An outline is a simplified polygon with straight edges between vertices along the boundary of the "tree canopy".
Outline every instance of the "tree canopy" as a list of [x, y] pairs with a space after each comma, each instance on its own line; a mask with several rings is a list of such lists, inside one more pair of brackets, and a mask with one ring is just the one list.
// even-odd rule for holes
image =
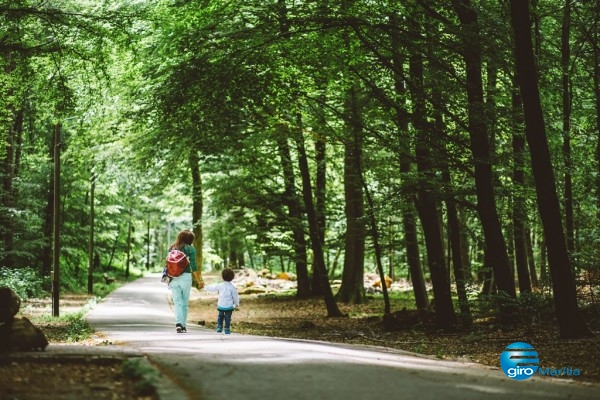
[[[578, 313], [577, 282], [590, 281], [600, 271], [600, 26], [600, 6], [596, 2], [449, 0], [435, 2], [338, 0], [330, 1], [248, 0], [63, 1], [0, 0], [0, 269], [31, 268], [47, 278], [52, 270], [53, 151], [55, 126], [61, 126], [60, 224], [62, 233], [60, 260], [69, 289], [85, 285], [83, 269], [92, 264], [98, 272], [130, 267], [161, 268], [166, 249], [180, 229], [195, 229], [203, 268], [238, 267], [290, 271], [298, 276], [298, 297], [323, 295], [329, 316], [337, 314], [335, 302], [365, 302], [364, 272], [412, 281], [417, 309], [434, 311], [438, 327], [446, 329], [469, 322], [470, 306], [478, 295], [501, 297], [500, 313], [506, 321], [514, 317], [515, 301], [532, 292], [551, 293], [564, 337], [588, 335]], [[94, 229], [92, 262], [88, 239]], [[329, 287], [333, 279], [341, 279], [340, 289]], [[93, 228], [90, 221], [91, 201], [95, 207]]]

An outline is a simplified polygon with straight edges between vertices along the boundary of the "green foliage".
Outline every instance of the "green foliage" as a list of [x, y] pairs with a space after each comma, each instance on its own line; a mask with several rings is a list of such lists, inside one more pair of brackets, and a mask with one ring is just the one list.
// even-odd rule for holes
[[27, 268], [10, 269], [5, 267], [0, 269], [0, 286], [5, 286], [11, 288], [23, 301], [33, 297], [40, 297], [44, 292], [42, 288], [46, 279], [40, 277], [38, 272], [31, 268], [25, 267]]
[[554, 319], [554, 306], [552, 297], [547, 294], [533, 292], [531, 293], [522, 293], [515, 299], [503, 293], [499, 293], [490, 295], [480, 295], [478, 299], [472, 303], [474, 318], [495, 318], [499, 324], [502, 319], [503, 313], [507, 310], [511, 310], [512, 323], [521, 323], [527, 325], [537, 324]]
[[537, 323], [549, 320], [554, 318], [554, 305], [552, 296], [542, 293], [533, 292], [531, 293], [522, 293], [518, 298], [517, 305], [521, 318], [527, 322], [532, 323]]
[[[407, 272], [403, 224], [406, 213], [413, 211], [415, 193], [423, 188], [432, 193], [442, 209], [448, 199], [458, 204], [468, 260], [475, 274], [483, 268], [484, 236], [476, 210], [472, 155], [468, 144], [465, 75], [455, 13], [438, 5], [428, 5], [424, 34], [412, 38], [406, 30], [422, 2], [364, 1], [343, 2], [207, 0], [136, 2], [118, 0], [45, 2], [0, 0], [0, 21], [6, 32], [0, 46], [0, 117], [0, 176], [4, 183], [0, 198], [0, 265], [31, 266], [27, 273], [18, 268], [0, 269], [2, 281], [9, 281], [24, 298], [48, 290], [52, 244], [52, 141], [56, 123], [62, 123], [60, 289], [79, 293], [87, 290], [92, 181], [95, 185], [94, 292], [102, 296], [116, 287], [103, 283], [101, 273], [122, 274], [125, 268], [159, 270], [166, 250], [179, 229], [190, 228], [192, 206], [202, 206], [205, 260], [215, 264], [249, 257], [259, 267], [293, 267], [296, 244], [290, 230], [298, 225], [306, 230], [306, 221], [290, 219], [278, 143], [289, 143], [297, 197], [301, 193], [294, 137], [305, 135], [313, 183], [317, 169], [315, 143], [326, 143], [325, 250], [331, 265], [343, 265], [345, 224], [344, 162], [348, 120], [360, 117], [363, 140], [362, 175], [372, 196], [385, 260], [398, 274]], [[538, 3], [536, 55], [540, 68], [540, 87], [558, 186], [566, 172], [572, 173], [575, 209], [576, 250], [572, 255], [576, 272], [598, 269], [599, 245], [598, 195], [594, 190], [598, 176], [596, 108], [589, 72], [597, 69], [593, 55], [597, 9], [594, 2], [584, 2], [573, 8], [572, 38], [577, 44], [569, 73], [572, 96], [572, 170], [567, 172], [563, 157], [560, 51], [552, 39], [560, 36], [562, 2], [546, 1]], [[507, 244], [511, 242], [514, 199], [522, 199], [538, 268], [544, 249], [528, 153], [524, 155], [525, 184], [515, 184], [512, 138], [523, 130], [513, 116], [513, 56], [510, 25], [503, 5], [489, 0], [473, 1], [481, 25], [486, 95], [486, 121], [492, 129], [494, 185]], [[412, 110], [410, 56], [416, 54], [425, 57], [426, 118], [435, 132], [435, 177], [425, 176], [412, 166], [400, 173], [399, 159], [414, 161], [415, 133], [410, 120]], [[523, 309], [528, 316], [547, 311], [546, 299], [522, 296], [514, 303], [502, 297], [478, 297], [480, 278], [469, 289], [479, 315], [493, 314], [506, 305]], [[203, 199], [192, 199], [189, 165], [190, 153], [200, 156]], [[423, 236], [416, 218], [423, 269], [428, 273]], [[348, 88], [353, 88], [360, 110], [348, 111]], [[367, 243], [366, 269], [373, 269], [372, 243]], [[21, 129], [15, 129], [20, 109], [24, 120]], [[440, 180], [447, 166], [449, 181]]]
[[77, 342], [85, 340], [89, 338], [94, 331], [93, 327], [83, 318], [83, 314], [79, 313], [73, 313], [75, 314], [70, 314], [65, 317], [67, 325], [64, 330], [64, 334], [67, 342]]
[[48, 314], [40, 316], [31, 317], [34, 324], [43, 326], [43, 329], [50, 342], [72, 343], [84, 341], [90, 338], [94, 331], [93, 327], [84, 319], [84, 315], [95, 300], [95, 298], [80, 311], [63, 315], [57, 318]]

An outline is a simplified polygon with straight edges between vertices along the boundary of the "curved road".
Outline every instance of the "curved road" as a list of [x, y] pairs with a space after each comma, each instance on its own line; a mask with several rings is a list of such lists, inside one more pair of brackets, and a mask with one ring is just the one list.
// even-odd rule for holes
[[169, 304], [169, 291], [158, 275], [152, 275], [127, 284], [114, 292], [98, 304], [85, 317], [104, 338], [122, 348], [142, 353], [164, 374], [171, 379], [168, 385], [159, 389], [159, 394], [163, 399], [245, 400], [284, 399], [288, 400], [410, 399], [514, 399], [600, 399], [600, 387], [547, 377], [516, 381], [509, 378], [500, 370], [469, 363], [436, 360], [384, 348], [346, 346], [315, 342], [233, 334], [225, 336], [203, 327], [189, 324], [187, 334], [175, 334], [173, 314]]

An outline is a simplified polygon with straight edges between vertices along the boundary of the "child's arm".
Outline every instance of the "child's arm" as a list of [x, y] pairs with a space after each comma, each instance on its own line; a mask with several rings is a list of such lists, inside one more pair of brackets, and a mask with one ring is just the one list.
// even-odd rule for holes
[[219, 284], [212, 284], [204, 286], [204, 290], [208, 291], [209, 292], [218, 292], [220, 288], [221, 285]]
[[234, 287], [233, 286], [232, 295], [235, 307], [239, 307], [240, 303], [239, 296], [237, 289]]

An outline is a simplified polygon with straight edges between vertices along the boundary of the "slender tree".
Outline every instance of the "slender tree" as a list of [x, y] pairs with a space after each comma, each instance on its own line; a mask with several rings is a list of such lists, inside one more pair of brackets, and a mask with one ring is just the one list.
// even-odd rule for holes
[[[344, 197], [345, 201], [344, 212], [346, 220], [346, 231], [344, 237], [344, 261], [341, 286], [336, 296], [341, 302], [357, 304], [365, 302], [364, 277], [365, 240], [366, 236], [364, 202], [364, 195], [361, 176], [362, 168], [364, 127], [363, 118], [363, 101], [361, 97], [361, 89], [356, 78], [351, 78], [346, 84], [344, 89], [344, 137], [343, 141], [344, 149]], [[344, 47], [348, 56], [342, 59], [350, 65], [357, 63], [358, 56], [353, 50], [353, 45], [350, 36], [346, 30], [342, 30], [341, 34]], [[342, 0], [341, 5], [341, 12], [350, 14], [350, 8], [356, 4], [355, 0]]]
[[462, 55], [464, 59], [466, 70], [466, 86], [468, 101], [468, 127], [475, 172], [475, 181], [477, 196], [477, 208], [484, 233], [485, 245], [485, 250], [489, 255], [488, 259], [492, 266], [495, 282], [499, 291], [503, 292], [512, 297], [516, 296], [514, 281], [510, 266], [507, 249], [496, 205], [493, 181], [492, 164], [485, 112], [483, 90], [481, 38], [477, 12], [470, 0], [453, 0], [452, 3], [461, 23]]
[[311, 182], [307, 156], [302, 129], [302, 121], [300, 116], [298, 116], [298, 132], [294, 137], [299, 158], [298, 160], [300, 173], [302, 178], [302, 193], [308, 221], [311, 242], [314, 260], [314, 273], [319, 275], [321, 288], [324, 290], [324, 301], [327, 309], [328, 317], [340, 317], [345, 315], [339, 309], [335, 300], [328, 277], [321, 241], [319, 237], [319, 230], [316, 212], [315, 212]]
[[363, 129], [357, 88], [353, 87], [349, 90], [346, 102], [346, 125], [344, 165], [344, 183], [346, 224], [344, 265], [342, 276], [342, 283], [337, 296], [339, 300], [346, 303], [359, 304], [365, 301], [364, 278], [365, 236], [366, 237], [363, 189], [361, 179], [362, 143]]
[[[317, 219], [319, 230], [319, 236], [322, 242], [322, 248], [326, 250], [325, 236], [326, 238], [326, 225], [327, 217], [326, 208], [327, 204], [326, 200], [327, 184], [327, 179], [326, 175], [327, 171], [326, 139], [321, 135], [317, 135], [314, 141], [315, 143], [315, 162], [316, 166], [315, 179], [315, 203]], [[313, 276], [311, 291], [313, 295], [323, 295], [322, 290], [320, 290], [319, 281], [314, 273]], [[334, 272], [333, 267], [330, 272]]]
[[[406, 78], [404, 72], [405, 57], [403, 51], [402, 41], [399, 32], [400, 23], [398, 16], [394, 13], [390, 13], [390, 23], [395, 29], [390, 30], [390, 43], [392, 50], [392, 67], [395, 92], [399, 100], [395, 108], [395, 121], [398, 131], [398, 143], [400, 151], [399, 160], [400, 177], [408, 176], [412, 168], [410, 146], [406, 143], [410, 143], [409, 128], [410, 116], [408, 111], [406, 83]], [[407, 262], [417, 309], [424, 310], [429, 306], [429, 302], [421, 263], [414, 205], [415, 207], [417, 197], [410, 193], [402, 208], [402, 222]]]
[[287, 205], [292, 231], [294, 242], [294, 255], [297, 278], [297, 298], [307, 298], [311, 295], [306, 246], [306, 240], [302, 220], [303, 219], [300, 200], [296, 191], [295, 176], [288, 141], [284, 134], [280, 134], [277, 139], [285, 188], [284, 197], [284, 201]]
[[575, 250], [574, 218], [573, 213], [573, 179], [572, 172], [573, 166], [571, 150], [571, 109], [572, 105], [571, 94], [571, 73], [570, 69], [571, 57], [570, 38], [571, 34], [571, 6], [572, 0], [565, 0], [565, 4], [563, 8], [563, 18], [562, 23], [561, 46], [562, 60], [561, 64], [562, 80], [562, 111], [563, 125], [562, 129], [563, 137], [564, 177], [564, 192], [565, 222], [567, 246], [568, 251], [572, 254]]
[[518, 90], [514, 87], [512, 96], [513, 118], [513, 134], [512, 138], [513, 156], [513, 182], [515, 186], [512, 206], [513, 212], [512, 216], [515, 258], [520, 293], [524, 293], [531, 292], [531, 280], [528, 265], [528, 261], [526, 237], [526, 215], [524, 171], [525, 138], [523, 133], [522, 112], [522, 104], [520, 94]]
[[192, 186], [192, 225], [195, 238], [196, 258], [196, 264], [199, 271], [202, 271], [203, 261], [203, 251], [204, 239], [202, 226], [203, 218], [203, 196], [202, 177], [200, 167], [200, 162], [197, 150], [192, 147], [189, 154], [189, 166], [191, 174]]
[[[417, 135], [415, 149], [417, 169], [420, 175], [417, 202], [417, 209], [425, 237], [427, 257], [434, 295], [435, 314], [436, 326], [442, 329], [452, 329], [456, 323], [456, 316], [452, 302], [449, 277], [447, 267], [445, 262], [443, 240], [440, 225], [441, 218], [439, 214], [439, 209], [436, 199], [436, 181], [433, 164], [434, 157], [431, 150], [434, 142], [433, 137], [434, 129], [427, 121], [426, 99], [424, 88], [424, 66], [422, 54], [419, 48], [415, 46], [410, 55], [409, 66], [411, 85], [410, 91], [413, 105], [412, 112], [412, 122]], [[417, 14], [415, 20], [410, 27], [414, 36], [419, 38], [421, 29], [420, 22], [422, 18]]]

